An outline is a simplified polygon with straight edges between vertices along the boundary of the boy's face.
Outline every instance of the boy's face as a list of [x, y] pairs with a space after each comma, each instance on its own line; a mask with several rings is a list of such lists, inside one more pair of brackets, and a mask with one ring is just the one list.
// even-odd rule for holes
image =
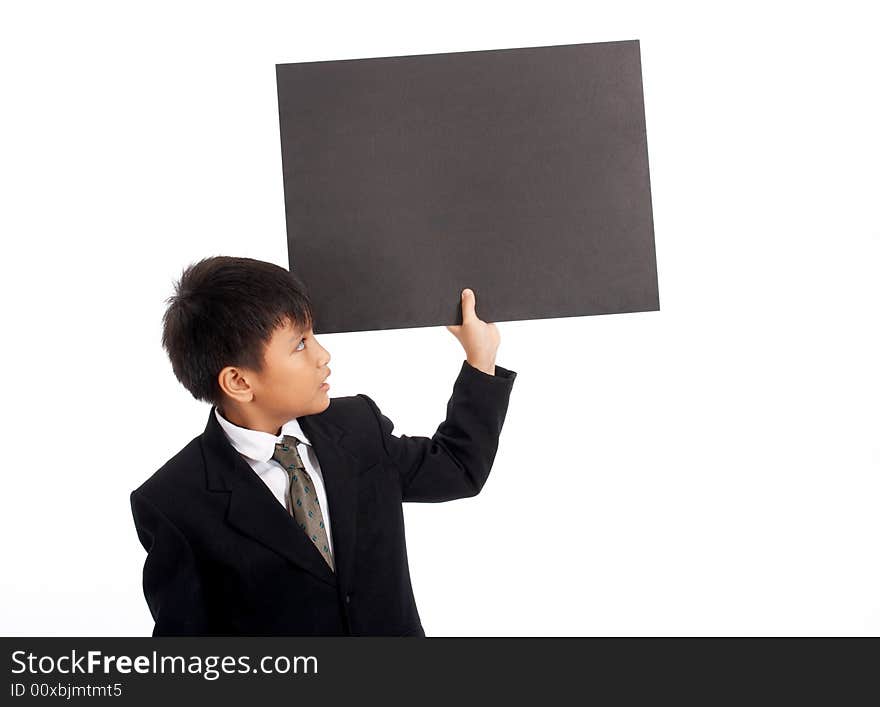
[[331, 354], [316, 341], [311, 328], [296, 329], [289, 322], [275, 330], [264, 351], [264, 364], [262, 373], [240, 367], [227, 367], [220, 373], [221, 385], [232, 399], [231, 404], [226, 406], [248, 427], [274, 433], [286, 422], [293, 418], [323, 412], [330, 405], [329, 385], [323, 385], [330, 372], [328, 366]]

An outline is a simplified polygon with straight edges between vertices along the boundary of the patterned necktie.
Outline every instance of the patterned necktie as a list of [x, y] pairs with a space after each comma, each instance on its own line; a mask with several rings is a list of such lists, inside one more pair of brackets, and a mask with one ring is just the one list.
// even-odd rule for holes
[[279, 462], [288, 473], [290, 481], [287, 499], [287, 509], [321, 553], [331, 570], [335, 571], [334, 562], [330, 552], [327, 534], [315, 488], [297, 450], [300, 439], [285, 434], [282, 442], [275, 445], [275, 451], [272, 458]]

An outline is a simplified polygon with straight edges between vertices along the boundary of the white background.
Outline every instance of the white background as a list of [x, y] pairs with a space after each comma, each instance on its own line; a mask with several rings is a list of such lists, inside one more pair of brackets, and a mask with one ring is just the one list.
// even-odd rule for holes
[[[0, 632], [5, 635], [148, 635], [153, 627], [140, 585], [144, 554], [132, 522], [128, 494], [205, 427], [209, 410], [177, 384], [159, 341], [163, 303], [184, 265], [211, 254], [242, 255], [287, 265], [275, 74], [276, 63], [640, 39], [661, 301], [661, 312], [502, 323], [498, 363], [518, 372], [494, 470], [479, 497], [404, 508], [415, 596], [427, 635], [880, 635], [880, 493], [878, 287], [880, 164], [877, 19], [865, 4], [732, 4], [727, 11], [699, 3], [505, 3], [244, 3], [8, 3], [0, 16], [3, 358], [2, 589]], [[432, 435], [440, 421], [464, 352], [444, 327], [322, 336], [332, 356], [332, 397], [368, 392], [403, 433]]]

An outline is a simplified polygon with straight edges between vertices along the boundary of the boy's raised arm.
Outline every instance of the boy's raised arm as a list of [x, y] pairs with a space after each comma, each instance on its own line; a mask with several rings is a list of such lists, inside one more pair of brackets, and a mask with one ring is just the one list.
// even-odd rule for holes
[[369, 404], [379, 423], [385, 452], [399, 471], [403, 501], [439, 502], [477, 495], [482, 488], [493, 464], [516, 372], [496, 365], [495, 360], [501, 337], [495, 323], [484, 322], [475, 314], [475, 292], [466, 288], [461, 293], [462, 325], [446, 327], [461, 343], [466, 355], [447, 406], [446, 418], [431, 438], [405, 435], [397, 437], [392, 434], [394, 425], [368, 396], [360, 394]]
[[386, 455], [399, 472], [403, 501], [438, 502], [473, 496], [480, 492], [493, 465], [514, 379], [517, 373], [496, 365], [494, 376], [474, 368], [465, 359], [448, 403], [446, 418], [431, 438], [420, 436], [393, 436], [394, 423], [381, 412], [375, 402], [367, 395], [359, 394], [369, 405], [378, 421]]

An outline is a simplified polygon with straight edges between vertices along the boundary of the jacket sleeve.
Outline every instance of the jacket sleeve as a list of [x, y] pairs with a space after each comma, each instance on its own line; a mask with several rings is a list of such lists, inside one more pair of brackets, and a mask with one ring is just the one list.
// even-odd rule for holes
[[393, 435], [394, 423], [380, 411], [375, 402], [367, 395], [359, 394], [369, 405], [378, 422], [385, 454], [399, 473], [403, 501], [420, 502], [439, 502], [474, 496], [479, 493], [486, 481], [494, 461], [516, 372], [496, 365], [494, 376], [478, 370], [464, 360], [447, 405], [446, 417], [432, 437]]
[[195, 559], [189, 543], [181, 532], [158, 508], [141, 493], [134, 491], [130, 497], [135, 526], [141, 543], [148, 553], [143, 570], [143, 590], [149, 608], [155, 622], [152, 636], [203, 635], [209, 632], [201, 581], [198, 574]]

